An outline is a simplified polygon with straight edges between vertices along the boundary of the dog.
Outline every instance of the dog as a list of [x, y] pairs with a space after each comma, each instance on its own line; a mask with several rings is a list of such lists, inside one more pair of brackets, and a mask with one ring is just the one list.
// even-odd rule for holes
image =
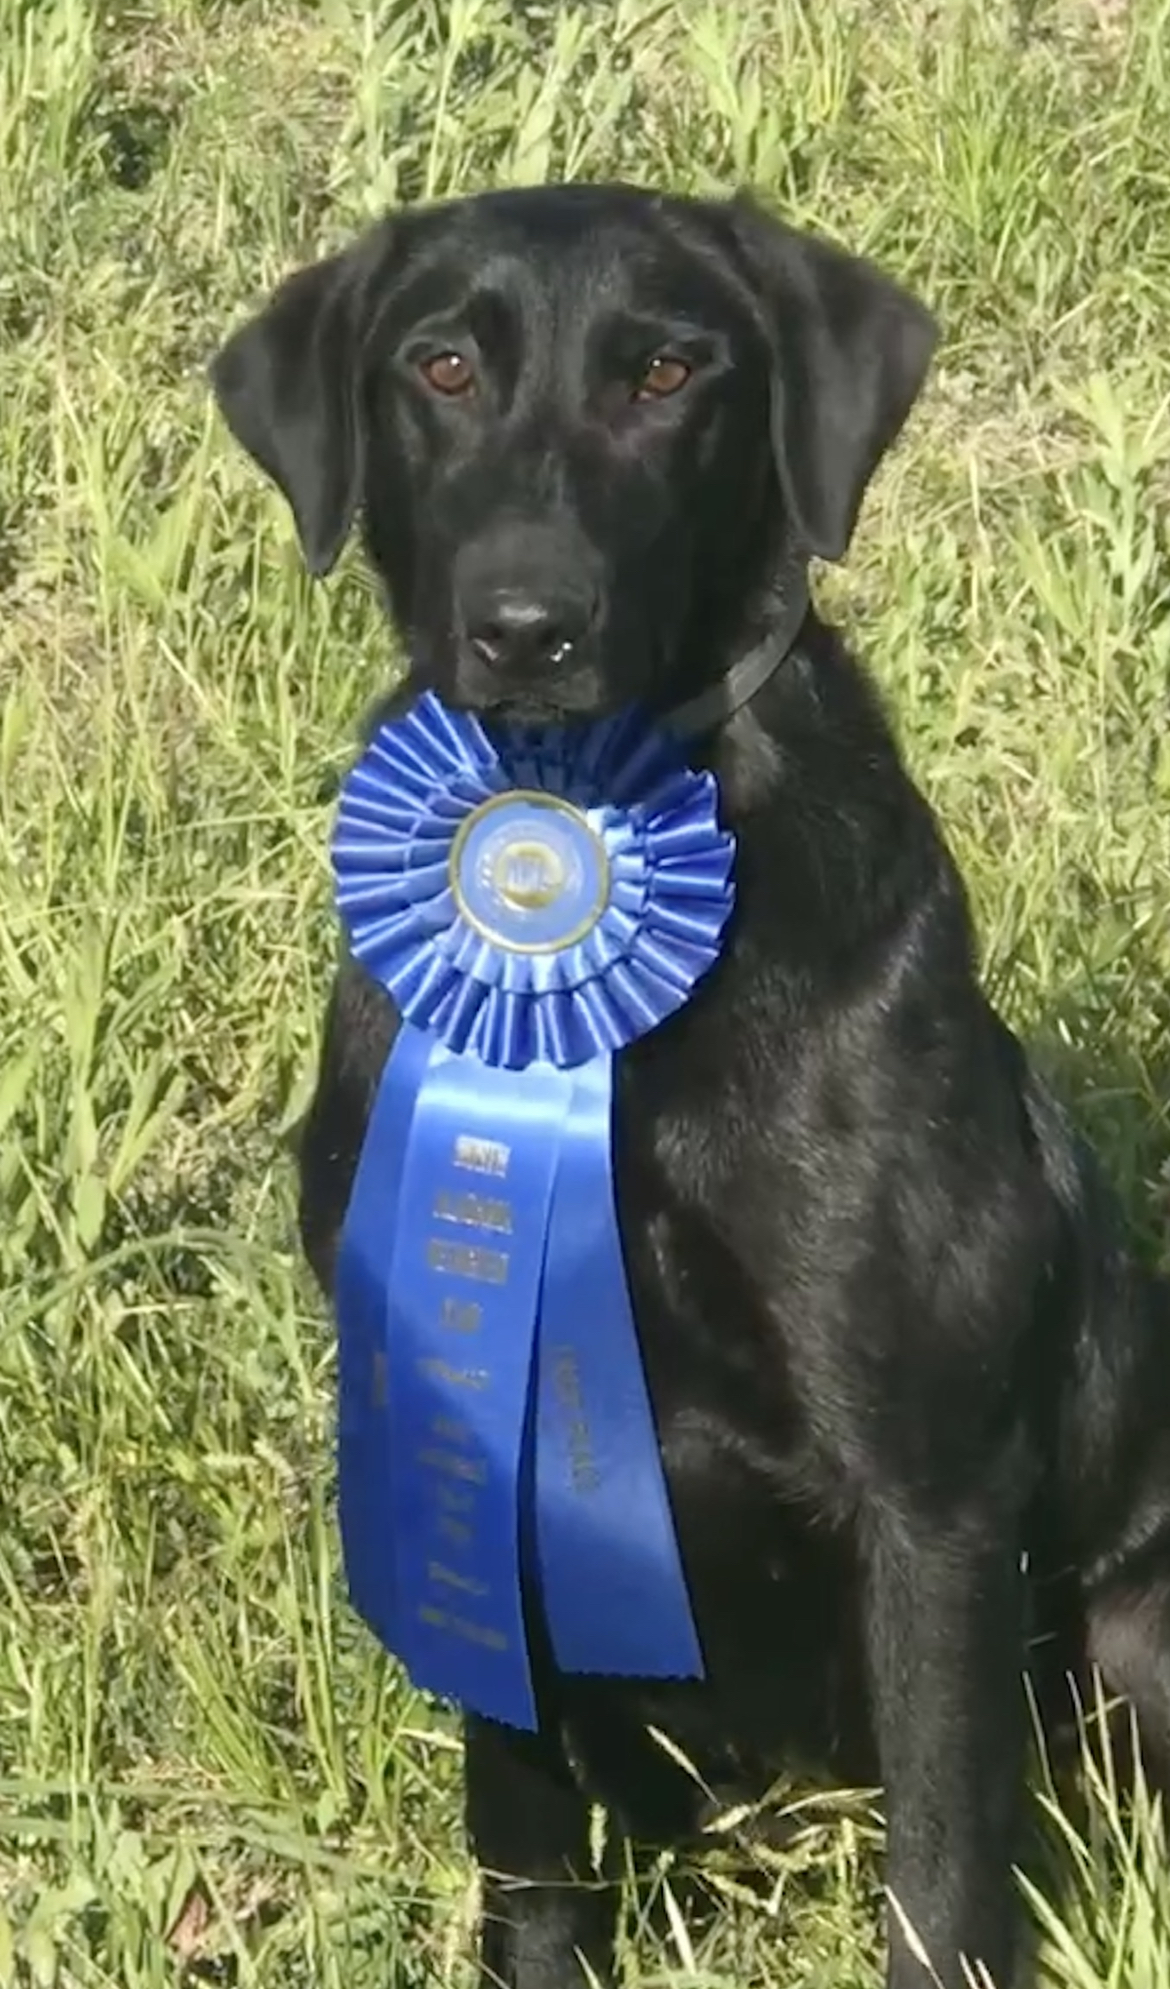
[[[690, 710], [689, 763], [717, 775], [722, 820], [736, 835], [736, 900], [726, 951], [685, 1008], [617, 1058], [613, 1163], [628, 1284], [706, 1676], [658, 1683], [558, 1673], [529, 1594], [540, 1729], [530, 1734], [466, 1716], [466, 1816], [484, 1884], [480, 1979], [510, 1989], [560, 1989], [613, 1976], [616, 1894], [590, 1864], [590, 1804], [609, 1811], [612, 1842], [669, 1844], [701, 1833], [714, 1803], [760, 1794], [782, 1770], [884, 1788], [890, 1989], [925, 1989], [924, 1954], [944, 1989], [961, 1989], [978, 1963], [1005, 1989], [1021, 1952], [1011, 1868], [1025, 1808], [1028, 1652], [1045, 1651], [1057, 1675], [1098, 1670], [1136, 1708], [1149, 1771], [1170, 1776], [1170, 1313], [1166, 1288], [1132, 1259], [1096, 1167], [980, 988], [965, 892], [932, 813], [904, 770], [875, 692], [807, 595], [808, 562], [845, 556], [870, 478], [903, 427], [930, 370], [938, 329], [924, 306], [872, 264], [774, 218], [750, 196], [692, 201], [614, 184], [499, 191], [390, 215], [345, 251], [293, 273], [213, 359], [212, 386], [228, 428], [289, 503], [309, 571], [328, 574], [355, 523], [410, 661], [406, 684], [375, 708], [375, 723], [430, 687], [451, 708], [523, 724], [580, 722], [638, 703], [665, 721]], [[300, 1155], [300, 1225], [309, 1262], [327, 1295], [370, 1102], [398, 1025], [389, 996], [349, 959], [336, 979]], [[698, 1779], [649, 1730], [668, 1734]]]

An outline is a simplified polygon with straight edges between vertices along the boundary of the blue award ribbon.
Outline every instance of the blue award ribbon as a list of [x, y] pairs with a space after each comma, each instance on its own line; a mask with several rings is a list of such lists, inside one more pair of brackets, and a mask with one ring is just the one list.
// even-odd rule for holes
[[374, 1101], [340, 1245], [336, 1292], [340, 1342], [339, 1487], [344, 1560], [353, 1604], [418, 1685], [520, 1728], [536, 1726], [524, 1609], [525, 1582], [539, 1601], [556, 1661], [564, 1671], [652, 1677], [703, 1675], [627, 1288], [614, 1196], [611, 1142], [613, 1055], [678, 1009], [716, 958], [733, 900], [733, 839], [718, 826], [715, 781], [678, 763], [676, 748], [629, 714], [575, 731], [494, 733], [425, 694], [405, 717], [382, 726], [344, 787], [333, 847], [338, 899], [353, 953], [391, 994], [402, 1021]]

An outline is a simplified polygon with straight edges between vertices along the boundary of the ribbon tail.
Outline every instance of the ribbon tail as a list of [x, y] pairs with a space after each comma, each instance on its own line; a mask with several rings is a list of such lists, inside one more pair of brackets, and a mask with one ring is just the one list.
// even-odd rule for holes
[[335, 1277], [335, 1305], [338, 1324], [338, 1477], [339, 1519], [347, 1584], [353, 1607], [385, 1645], [394, 1646], [397, 1619], [394, 1574], [389, 1383], [389, 1260], [384, 1241], [397, 1203], [418, 1087], [431, 1053], [431, 1043], [423, 1033], [404, 1024], [395, 1040], [375, 1094], [339, 1245]]
[[611, 1159], [612, 1060], [602, 1056], [577, 1070], [553, 1191], [538, 1330], [536, 1432], [536, 1543], [542, 1594], [552, 1646], [561, 1670], [643, 1677], [702, 1677], [703, 1664], [678, 1547], [629, 1297], [616, 1214]]
[[396, 1599], [393, 1645], [415, 1684], [514, 1727], [536, 1728], [536, 1713], [525, 1630], [521, 1573], [521, 1504], [529, 1499], [525, 1453], [529, 1449], [536, 1324], [548, 1221], [562, 1125], [573, 1090], [572, 1077], [549, 1067], [509, 1073], [435, 1046], [420, 1079], [396, 1208], [396, 1237], [390, 1274], [391, 1501]]

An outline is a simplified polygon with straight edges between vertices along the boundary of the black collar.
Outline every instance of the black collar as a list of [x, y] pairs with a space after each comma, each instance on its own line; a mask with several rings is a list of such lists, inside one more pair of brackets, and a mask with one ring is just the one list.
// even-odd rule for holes
[[806, 571], [801, 568], [786, 593], [784, 609], [777, 626], [757, 645], [737, 659], [718, 682], [664, 715], [662, 726], [676, 737], [692, 737], [712, 731], [724, 723], [756, 694], [790, 653], [809, 609], [809, 596]]

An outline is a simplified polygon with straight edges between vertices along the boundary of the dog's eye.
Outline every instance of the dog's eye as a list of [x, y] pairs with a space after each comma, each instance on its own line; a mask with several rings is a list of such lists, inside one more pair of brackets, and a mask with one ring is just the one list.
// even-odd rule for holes
[[429, 386], [438, 393], [447, 397], [457, 397], [473, 391], [476, 382], [473, 368], [464, 356], [454, 351], [446, 351], [434, 355], [421, 362], [419, 369]]
[[652, 358], [636, 388], [635, 398], [641, 400], [666, 398], [678, 392], [689, 380], [693, 369], [687, 362], [670, 353], [659, 353]]

